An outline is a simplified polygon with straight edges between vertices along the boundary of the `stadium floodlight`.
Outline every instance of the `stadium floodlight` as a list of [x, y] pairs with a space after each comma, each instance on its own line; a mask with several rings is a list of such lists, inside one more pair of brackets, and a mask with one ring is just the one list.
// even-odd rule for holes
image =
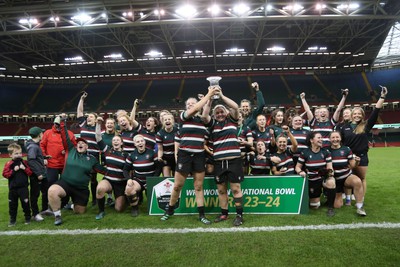
[[92, 18], [90, 15], [89, 15], [83, 12], [82, 12], [72, 17], [71, 18], [71, 19], [80, 23], [80, 24], [84, 24], [93, 19]]
[[20, 19], [19, 22], [20, 24], [27, 25], [35, 25], [39, 23], [37, 19], [35, 18], [22, 18], [24, 19]]
[[354, 10], [359, 8], [361, 6], [357, 3], [350, 3], [348, 4], [341, 4], [337, 6], [337, 9], [340, 10]]
[[55, 22], [59, 22], [60, 20], [61, 19], [57, 16], [52, 16], [51, 18], [50, 16], [50, 21]]
[[246, 13], [250, 10], [250, 8], [247, 4], [243, 3], [238, 3], [240, 4], [236, 4], [233, 8], [233, 12], [240, 16], [244, 15]]
[[128, 12], [124, 12], [121, 14], [125, 17], [133, 17], [133, 12], [129, 11]]
[[326, 4], [321, 3], [317, 3], [315, 8], [317, 9], [315, 10], [321, 10], [326, 9], [327, 5], [326, 7]]
[[283, 47], [277, 46], [272, 46], [274, 47], [267, 48], [267, 51], [277, 52], [279, 51], [283, 51], [287, 50]]
[[7, 69], [4, 67], [0, 67], [0, 71], [5, 71]]
[[207, 9], [208, 11], [209, 12], [210, 12], [212, 16], [214, 16], [218, 15], [220, 11], [221, 11], [219, 6], [215, 4], [211, 6]]
[[154, 14], [157, 16], [161, 16], [165, 15], [165, 11], [162, 9], [158, 9], [154, 11]]
[[305, 8], [301, 5], [297, 3], [293, 4], [291, 4], [283, 7], [283, 10], [287, 11], [291, 11], [296, 12], [304, 9]]
[[74, 57], [69, 57], [65, 58], [65, 61], [83, 61], [83, 60], [82, 56], [76, 56]]
[[194, 17], [197, 11], [195, 7], [191, 5], [187, 4], [180, 7], [176, 10], [176, 14], [187, 19]]
[[121, 53], [117, 53], [119, 54], [114, 54], [104, 55], [104, 58], [119, 59], [123, 58]]
[[228, 53], [244, 53], [245, 51], [244, 49], [240, 48], [229, 48], [231, 49], [226, 49], [225, 52]]
[[160, 52], [155, 50], [152, 50], [150, 51], [146, 53], [145, 52], [145, 56], [155, 57], [164, 55]]
[[106, 12], [102, 12], [104, 13], [101, 13], [101, 17], [105, 19], [109, 18], [108, 17]]
[[271, 11], [273, 8], [274, 7], [270, 4], [269, 3], [266, 7], [267, 12], [268, 11]]

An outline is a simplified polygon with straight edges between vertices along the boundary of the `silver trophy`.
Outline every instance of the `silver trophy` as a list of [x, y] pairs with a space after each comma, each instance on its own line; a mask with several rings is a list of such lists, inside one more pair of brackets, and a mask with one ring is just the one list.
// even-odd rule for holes
[[[211, 87], [212, 86], [219, 86], [219, 81], [223, 78], [219, 76], [211, 76], [207, 78], [206, 78], [209, 82]], [[214, 99], [219, 99], [220, 97], [219, 95], [215, 95], [211, 98]]]

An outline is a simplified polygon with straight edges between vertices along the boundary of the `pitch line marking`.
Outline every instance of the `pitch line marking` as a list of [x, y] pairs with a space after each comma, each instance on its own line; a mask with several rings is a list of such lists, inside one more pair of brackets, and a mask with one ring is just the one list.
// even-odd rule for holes
[[70, 230], [66, 229], [52, 230], [41, 230], [19, 231], [0, 231], [0, 236], [23, 236], [46, 235], [78, 235], [87, 234], [85, 235], [94, 234], [173, 234], [178, 233], [182, 234], [195, 233], [219, 233], [242, 232], [264, 232], [287, 231], [321, 230], [338, 230], [361, 229], [370, 229], [374, 228], [385, 229], [396, 229], [400, 228], [400, 223], [387, 223], [365, 223], [347, 224], [325, 225], [292, 226], [275, 226], [253, 227], [242, 227], [234, 228], [236, 227], [224, 228], [167, 228], [163, 229], [157, 228], [120, 229], [80, 229]]

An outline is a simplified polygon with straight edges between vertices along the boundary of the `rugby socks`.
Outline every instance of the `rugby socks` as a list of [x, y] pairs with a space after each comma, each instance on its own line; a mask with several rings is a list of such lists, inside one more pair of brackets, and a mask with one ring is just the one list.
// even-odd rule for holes
[[167, 214], [169, 215], [173, 215], [174, 213], [174, 206], [176, 205], [168, 205], [166, 211]]
[[234, 199], [236, 210], [237, 215], [238, 215], [242, 216], [243, 212], [243, 204], [242, 206], [243, 198], [241, 197], [237, 198], [234, 198]]
[[205, 217], [205, 207], [203, 206], [199, 206], [201, 207], [197, 207], [200, 219], [202, 217]]
[[347, 201], [351, 201], [351, 195], [347, 195], [345, 196], [346, 200]]
[[331, 189], [327, 188], [329, 189], [323, 190], [326, 191], [327, 195], [327, 202], [328, 208], [333, 208], [334, 206], [334, 202], [336, 193], [336, 189]]
[[55, 217], [60, 216], [61, 216], [61, 210], [57, 210], [59, 211], [53, 211], [53, 213]]
[[97, 200], [99, 210], [99, 214], [101, 212], [104, 212], [105, 208], [105, 197], [98, 199]]
[[221, 209], [221, 214], [225, 216], [228, 216], [228, 209]]
[[90, 184], [92, 197], [92, 201], [95, 202], [96, 200], [96, 190], [98, 183], [96, 180], [95, 182], [91, 182]]
[[363, 207], [363, 203], [362, 202], [360, 203], [356, 203], [356, 207], [357, 209], [361, 209]]

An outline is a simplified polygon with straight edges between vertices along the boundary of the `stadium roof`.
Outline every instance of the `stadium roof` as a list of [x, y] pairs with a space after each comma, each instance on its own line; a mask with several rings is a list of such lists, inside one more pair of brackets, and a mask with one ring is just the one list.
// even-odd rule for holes
[[[39, 78], [43, 77], [60, 79], [109, 77], [195, 74], [206, 75], [226, 73], [288, 72], [325, 71], [365, 68], [372, 68], [390, 30], [400, 19], [400, 0], [320, 1], [284, 1], [276, 0], [220, 1], [202, 0], [192, 1], [146, 0], [124, 1], [119, 0], [89, 1], [55, 0], [51, 1], [3, 0], [0, 4], [0, 78]], [[400, 61], [393, 60], [390, 64], [397, 65]]]

